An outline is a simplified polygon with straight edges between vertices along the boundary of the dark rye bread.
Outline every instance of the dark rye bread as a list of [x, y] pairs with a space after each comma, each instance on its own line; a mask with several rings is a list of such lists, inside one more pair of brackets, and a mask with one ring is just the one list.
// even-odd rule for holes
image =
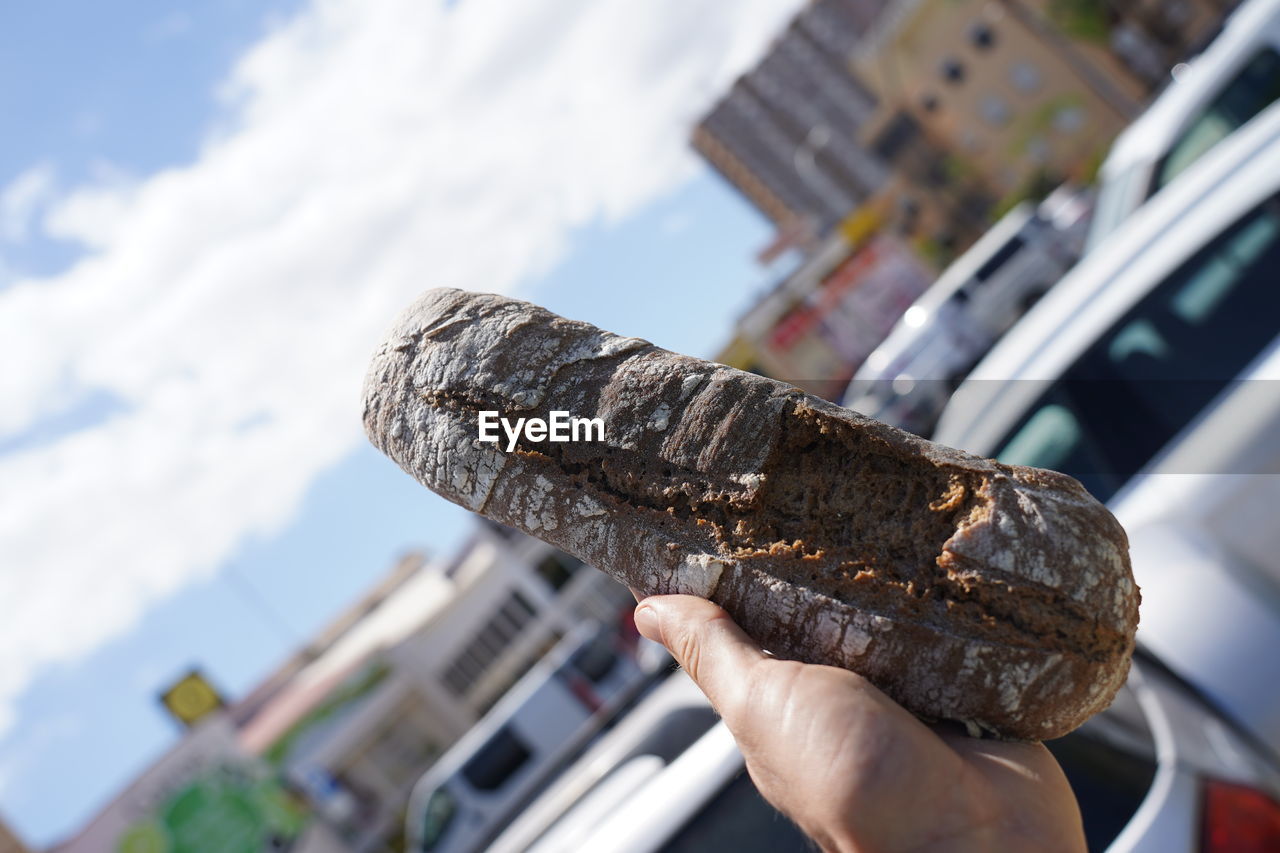
[[[1127, 675], [1139, 607], [1122, 528], [1074, 479], [1051, 471], [1002, 465], [922, 440], [763, 377], [662, 350], [640, 339], [620, 337], [507, 297], [433, 289], [408, 308], [374, 358], [365, 387], [364, 422], [372, 442], [421, 482], [456, 503], [550, 542], [644, 593], [688, 593], [716, 600], [753, 637], [777, 656], [856, 670], [923, 719], [952, 719], [1006, 738], [1045, 739], [1062, 735], [1107, 706]], [[522, 442], [514, 450], [477, 440], [480, 410], [496, 410], [504, 417], [548, 417], [552, 409], [604, 420], [604, 441]]]

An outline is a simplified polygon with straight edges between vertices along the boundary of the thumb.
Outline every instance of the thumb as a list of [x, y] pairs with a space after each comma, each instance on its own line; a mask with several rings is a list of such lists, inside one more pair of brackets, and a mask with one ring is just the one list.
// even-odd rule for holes
[[746, 673], [768, 658], [757, 644], [746, 635], [723, 608], [707, 599], [686, 595], [650, 596], [639, 603], [635, 613], [635, 624], [642, 635], [664, 645], [697, 684], [722, 716], [730, 716], [744, 700], [748, 682]]

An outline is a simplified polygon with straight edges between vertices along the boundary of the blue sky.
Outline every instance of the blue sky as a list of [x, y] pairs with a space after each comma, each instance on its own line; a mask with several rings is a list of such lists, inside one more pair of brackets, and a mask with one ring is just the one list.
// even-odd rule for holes
[[727, 339], [733, 318], [768, 280], [750, 258], [769, 236], [767, 223], [688, 154], [687, 124], [762, 48], [796, 3], [671, 2], [643, 4], [554, 0], [514, 8], [493, 0], [457, 4], [241, 2], [97, 4], [61, 1], [8, 6], [0, 15], [0, 108], [10, 131], [0, 136], [0, 357], [9, 367], [0, 387], [0, 582], [0, 814], [35, 844], [49, 843], [73, 829], [176, 736], [153, 697], [189, 665], [201, 665], [231, 697], [243, 692], [413, 546], [445, 554], [466, 531], [467, 516], [414, 484], [359, 437], [357, 387], [373, 342], [415, 292], [436, 283], [516, 293], [572, 316], [692, 354], [710, 355]]
[[[7, 133], [0, 134], [0, 173], [7, 181], [32, 165], [49, 164], [63, 182], [81, 182], [105, 168], [139, 175], [188, 161], [196, 154], [214, 108], [216, 85], [238, 54], [273, 22], [297, 9], [299, 0], [199, 0], [178, 5], [158, 2], [93, 3], [80, 0], [47, 0], [39, 3], [7, 4], [0, 16], [0, 112], [6, 118]], [[29, 272], [53, 272], [74, 256], [73, 247], [33, 241], [34, 245], [7, 248], [6, 260]]]

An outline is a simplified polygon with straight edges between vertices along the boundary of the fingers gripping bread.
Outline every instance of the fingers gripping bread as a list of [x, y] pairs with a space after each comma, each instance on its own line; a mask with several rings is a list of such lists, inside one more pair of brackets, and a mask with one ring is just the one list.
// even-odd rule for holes
[[[760, 376], [668, 352], [636, 338], [623, 338], [510, 298], [452, 290], [432, 290], [408, 309], [374, 357], [365, 388], [364, 421], [371, 440], [419, 481], [458, 504], [546, 540], [645, 593], [690, 593], [723, 605], [750, 635], [778, 656], [844, 667], [862, 674], [914, 713], [929, 719], [950, 719], [1009, 738], [1044, 739], [1062, 735], [1108, 705], [1126, 676], [1134, 642], [1139, 596], [1129, 567], [1125, 534], [1114, 518], [1073, 479], [1054, 472], [1002, 465], [925, 441]], [[557, 410], [604, 423], [603, 440], [480, 442], [480, 411], [547, 419]]]

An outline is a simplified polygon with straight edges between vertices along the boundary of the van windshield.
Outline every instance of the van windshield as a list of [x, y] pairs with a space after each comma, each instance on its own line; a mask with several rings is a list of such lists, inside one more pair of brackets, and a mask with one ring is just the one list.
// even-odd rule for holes
[[1207, 151], [1280, 97], [1280, 55], [1273, 48], [1265, 48], [1257, 53], [1240, 72], [1187, 128], [1174, 144], [1160, 165], [1152, 192], [1164, 187]]
[[489, 739], [463, 767], [462, 774], [470, 785], [480, 791], [496, 791], [528, 761], [532, 754], [530, 747], [508, 726], [503, 726]]
[[1098, 499], [1106, 501], [1219, 395], [1276, 336], [1274, 319], [1280, 309], [1280, 291], [1275, 286], [1275, 270], [1280, 267], [1280, 197], [1265, 202], [1156, 286], [1092, 345], [1039, 399], [1000, 446], [995, 456], [1004, 463], [1056, 469], [1078, 478]]

